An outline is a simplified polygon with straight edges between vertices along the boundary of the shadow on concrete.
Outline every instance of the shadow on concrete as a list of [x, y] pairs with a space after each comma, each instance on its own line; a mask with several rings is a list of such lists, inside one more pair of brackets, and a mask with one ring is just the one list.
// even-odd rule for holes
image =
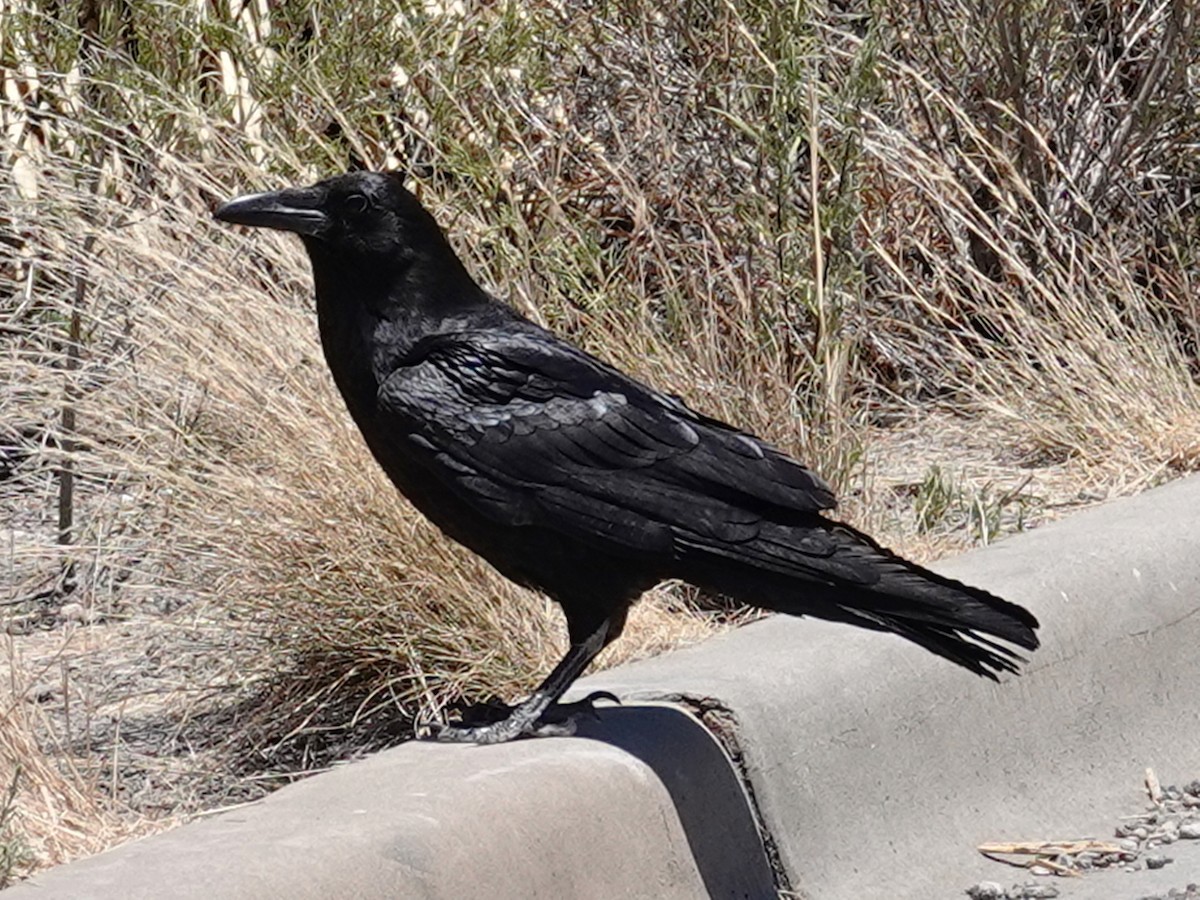
[[600, 707], [597, 720], [579, 721], [577, 737], [599, 741], [623, 750], [650, 767], [670, 795], [696, 865], [711, 898], [777, 898], [774, 878], [740, 777], [716, 740], [696, 718], [676, 707], [661, 705]]

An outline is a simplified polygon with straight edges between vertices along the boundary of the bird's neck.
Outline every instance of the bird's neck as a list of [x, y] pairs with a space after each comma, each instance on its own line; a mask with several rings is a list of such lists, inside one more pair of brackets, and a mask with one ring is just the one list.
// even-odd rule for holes
[[418, 256], [386, 266], [378, 262], [325, 258], [311, 250], [321, 342], [335, 382], [356, 418], [372, 410], [380, 384], [400, 364], [417, 342], [429, 335], [473, 328], [496, 304], [472, 279], [458, 260]]

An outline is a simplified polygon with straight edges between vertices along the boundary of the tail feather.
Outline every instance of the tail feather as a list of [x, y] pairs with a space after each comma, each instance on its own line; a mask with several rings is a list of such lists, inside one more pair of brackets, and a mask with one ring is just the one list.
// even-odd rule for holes
[[979, 675], [995, 679], [1000, 672], [1015, 672], [1024, 658], [1005, 643], [1029, 650], [1038, 648], [1038, 621], [1027, 609], [982, 590], [934, 573], [891, 552], [866, 535], [840, 523], [814, 517], [802, 526], [765, 523], [757, 537], [744, 543], [715, 545], [712, 541], [691, 541], [686, 552], [686, 580], [757, 606], [794, 615], [809, 615], [897, 634]]
[[945, 624], [926, 622], [914, 622], [900, 617], [890, 618], [872, 615], [860, 609], [842, 607], [843, 615], [828, 615], [819, 610], [810, 613], [819, 617], [843, 621], [872, 629], [896, 634], [976, 674], [995, 680], [999, 672], [1017, 673], [1019, 664], [1026, 659], [1011, 649], [987, 638], [975, 631]]

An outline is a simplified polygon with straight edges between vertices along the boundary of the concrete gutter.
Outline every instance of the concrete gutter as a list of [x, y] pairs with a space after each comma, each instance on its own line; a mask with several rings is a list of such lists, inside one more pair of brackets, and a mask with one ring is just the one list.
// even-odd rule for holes
[[[1168, 783], [1200, 776], [1200, 477], [1097, 508], [938, 566], [945, 572], [1028, 605], [1042, 619], [1044, 644], [1022, 677], [997, 686], [974, 678], [900, 640], [822, 622], [773, 618], [699, 646], [585, 679], [576, 692], [607, 688], [630, 700], [677, 700], [703, 717], [735, 757], [737, 773], [693, 717], [659, 704], [608, 710], [580, 736], [478, 749], [409, 744], [281, 790], [263, 801], [48, 872], [5, 892], [5, 898], [540, 897], [773, 897], [769, 860], [786, 887], [813, 900], [873, 897], [955, 897], [975, 881], [1019, 882], [1021, 873], [981, 859], [973, 849], [980, 841], [1108, 837], [1118, 816], [1141, 810], [1140, 780], [1149, 765]], [[1127, 897], [1200, 880], [1200, 847], [1171, 846], [1177, 863], [1153, 873], [1107, 873], [1056, 882], [1064, 898]], [[759, 815], [766, 851], [751, 816]]]

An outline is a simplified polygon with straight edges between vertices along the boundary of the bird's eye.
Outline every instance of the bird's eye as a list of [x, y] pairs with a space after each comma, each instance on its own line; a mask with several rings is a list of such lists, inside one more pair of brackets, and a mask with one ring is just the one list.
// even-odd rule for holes
[[370, 205], [367, 197], [361, 194], [352, 194], [344, 200], [343, 207], [348, 213], [357, 215], [366, 212]]

